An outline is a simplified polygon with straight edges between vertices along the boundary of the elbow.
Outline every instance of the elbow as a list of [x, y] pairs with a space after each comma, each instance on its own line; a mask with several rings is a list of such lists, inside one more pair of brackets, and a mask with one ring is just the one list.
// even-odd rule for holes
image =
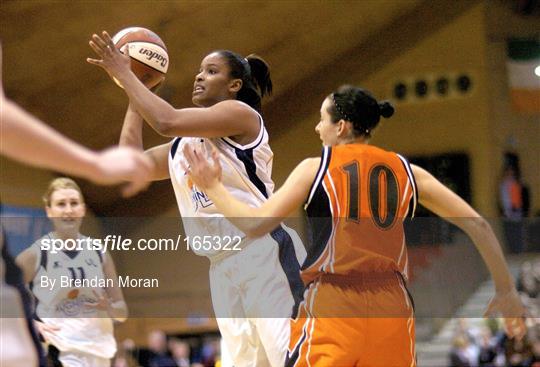
[[159, 118], [154, 121], [154, 129], [159, 135], [167, 137], [171, 137], [175, 136], [173, 133], [173, 125], [168, 118]]
[[250, 222], [244, 232], [246, 235], [252, 238], [257, 238], [262, 237], [267, 234], [273, 230], [278, 226], [273, 222], [265, 221], [264, 219], [254, 220], [256, 218], [250, 218]]
[[152, 116], [152, 121], [148, 121], [155, 131], [159, 134], [163, 136], [170, 137], [174, 137], [174, 126], [175, 126], [174, 122], [175, 110], [171, 108]]
[[250, 238], [258, 238], [263, 236], [269, 232], [266, 227], [262, 221], [258, 219], [253, 217], [254, 218], [244, 219], [240, 229]]
[[467, 222], [465, 230], [468, 233], [472, 235], [477, 234], [485, 234], [490, 231], [491, 231], [491, 227], [487, 220], [480, 216], [479, 217], [467, 218], [466, 221]]
[[492, 229], [490, 225], [485, 218], [481, 217], [473, 217], [475, 218], [471, 218], [471, 221], [474, 226], [475, 227], [479, 230], [484, 231]]

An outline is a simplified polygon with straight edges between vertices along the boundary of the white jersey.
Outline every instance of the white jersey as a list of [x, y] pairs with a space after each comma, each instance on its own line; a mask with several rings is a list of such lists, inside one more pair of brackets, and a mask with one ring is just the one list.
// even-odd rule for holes
[[228, 138], [208, 138], [182, 137], [173, 140], [169, 156], [169, 171], [187, 237], [204, 236], [223, 239], [228, 236], [239, 236], [243, 239], [240, 244], [241, 251], [202, 250], [195, 246], [195, 241], [190, 241], [191, 247], [197, 254], [207, 256], [211, 260], [210, 273], [210, 286], [214, 310], [220, 331], [235, 366], [283, 366], [289, 335], [289, 318], [293, 309], [301, 300], [304, 287], [300, 275], [300, 263], [305, 259], [305, 250], [296, 232], [282, 225], [262, 237], [245, 239], [245, 235], [224, 217], [205, 193], [198, 189], [185, 173], [182, 163], [187, 166], [182, 152], [186, 144], [202, 146], [208, 158], [213, 148], [219, 151], [219, 158], [222, 168], [222, 183], [235, 198], [251, 206], [260, 207], [274, 191], [274, 185], [271, 179], [273, 154], [268, 142], [268, 134], [259, 114], [259, 134], [254, 141], [246, 145], [241, 145]]
[[[32, 246], [32, 250], [37, 253], [37, 265], [36, 274], [31, 285], [32, 291], [36, 298], [36, 314], [44, 322], [49, 325], [59, 326], [60, 330], [53, 335], [47, 335], [46, 339], [61, 351], [79, 351], [105, 358], [112, 358], [116, 352], [116, 344], [113, 334], [113, 324], [111, 319], [105, 311], [101, 311], [86, 307], [85, 302], [95, 303], [96, 299], [94, 292], [101, 293], [105, 290], [99, 286], [93, 287], [75, 283], [78, 281], [91, 280], [97, 284], [105, 280], [101, 253], [93, 250], [71, 251], [59, 251], [55, 253], [42, 249], [41, 242], [45, 239], [50, 240], [54, 239], [53, 234], [49, 233], [36, 241]], [[80, 239], [88, 239], [80, 234]]]
[[[268, 143], [268, 134], [264, 126], [262, 118], [259, 114], [260, 128], [258, 136], [251, 144], [241, 145], [226, 137], [222, 138], [205, 138], [183, 137], [174, 139], [169, 156], [169, 171], [186, 234], [190, 237], [209, 235], [224, 238], [228, 236], [235, 236], [246, 237], [242, 232], [225, 219], [205, 193], [198, 189], [189, 178], [182, 167], [181, 163], [187, 164], [182, 153], [185, 144], [201, 145], [209, 158], [213, 146], [219, 151], [222, 170], [222, 183], [235, 198], [251, 206], [260, 206], [273, 192], [274, 184], [271, 178], [273, 154]], [[191, 246], [197, 254], [211, 257], [217, 256], [220, 251], [212, 250], [207, 251]], [[224, 256], [236, 251], [221, 251]]]

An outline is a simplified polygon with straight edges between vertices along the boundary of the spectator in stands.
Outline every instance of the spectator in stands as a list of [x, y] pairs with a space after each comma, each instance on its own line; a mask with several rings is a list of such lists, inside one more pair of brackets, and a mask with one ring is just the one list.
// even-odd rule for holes
[[114, 367], [137, 367], [139, 366], [134, 360], [132, 357], [126, 354], [122, 353], [118, 353], [118, 354], [115, 358], [112, 365]]
[[502, 212], [504, 219], [503, 226], [507, 249], [513, 253], [520, 253], [525, 249], [524, 238], [524, 232], [523, 223], [524, 213], [523, 186], [520, 180], [520, 172], [517, 157], [510, 159], [507, 153], [502, 180], [500, 186], [500, 200]]
[[489, 328], [485, 328], [482, 334], [479, 348], [478, 361], [478, 366], [483, 367], [495, 367], [495, 362], [497, 355], [497, 350], [491, 332]]
[[167, 336], [163, 331], [159, 330], [154, 330], [149, 333], [148, 338], [148, 346], [151, 353], [149, 360], [148, 367], [177, 367], [169, 352], [167, 346]]
[[219, 359], [220, 351], [220, 344], [219, 339], [212, 338], [205, 340], [202, 348], [201, 355], [201, 364], [205, 367], [214, 367], [217, 363]]
[[532, 341], [532, 354], [531, 367], [540, 367], [540, 339], [539, 339]]
[[190, 367], [190, 359], [191, 349], [190, 345], [186, 342], [176, 338], [169, 341], [169, 348], [171, 352], [172, 357], [177, 367]]
[[153, 330], [148, 335], [147, 339], [148, 349], [142, 348], [137, 348], [133, 340], [129, 339], [124, 340], [122, 343], [124, 350], [133, 356], [137, 361], [140, 366], [147, 367], [177, 367], [167, 348], [167, 336], [162, 330]]
[[505, 345], [506, 366], [511, 367], [527, 367], [531, 365], [533, 359], [531, 347], [526, 336], [523, 340], [512, 339], [506, 338]]
[[469, 345], [469, 342], [466, 336], [462, 335], [457, 335], [453, 341], [453, 346], [450, 353], [450, 366], [455, 367], [471, 367], [471, 365], [468, 354], [467, 350]]
[[540, 260], [534, 264], [529, 261], [525, 261], [522, 265], [520, 271], [517, 281], [517, 290], [525, 294], [531, 298], [537, 298], [540, 292]]

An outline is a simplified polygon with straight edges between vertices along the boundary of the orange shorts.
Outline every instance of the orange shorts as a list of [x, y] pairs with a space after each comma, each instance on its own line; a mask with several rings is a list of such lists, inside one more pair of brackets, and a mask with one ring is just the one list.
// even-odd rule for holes
[[385, 273], [353, 278], [333, 275], [324, 275], [311, 283], [305, 292], [305, 298], [299, 308], [297, 317], [291, 320], [291, 335], [286, 366], [338, 367], [345, 366], [387, 367], [396, 366], [416, 366], [414, 323], [414, 314], [412, 302], [400, 276], [396, 273]]

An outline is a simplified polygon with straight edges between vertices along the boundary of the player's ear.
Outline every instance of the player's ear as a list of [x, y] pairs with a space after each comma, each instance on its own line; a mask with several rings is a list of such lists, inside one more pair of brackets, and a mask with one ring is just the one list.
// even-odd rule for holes
[[232, 79], [229, 84], [229, 91], [233, 93], [238, 93], [241, 89], [243, 85], [243, 81], [240, 79]]
[[341, 119], [336, 123], [337, 127], [337, 136], [340, 137], [347, 135], [347, 125], [348, 123], [343, 119]]

